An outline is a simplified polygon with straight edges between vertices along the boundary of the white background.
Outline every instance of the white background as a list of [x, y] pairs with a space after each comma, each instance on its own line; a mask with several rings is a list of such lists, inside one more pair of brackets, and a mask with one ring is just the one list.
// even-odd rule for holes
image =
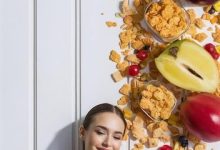
[[[121, 19], [115, 17], [115, 13], [118, 12], [119, 0], [30, 0], [0, 0], [0, 150], [79, 150], [80, 142], [78, 139], [78, 131], [79, 121], [87, 112], [92, 107], [97, 104], [104, 102], [115, 104], [117, 100], [120, 96], [118, 90], [126, 80], [116, 83], [111, 79], [110, 74], [115, 71], [115, 64], [108, 59], [109, 53], [112, 49], [118, 50], [118, 36]], [[106, 21], [116, 21], [119, 25], [115, 28], [108, 28], [105, 24]], [[219, 142], [209, 145], [209, 149], [213, 148], [217, 150], [220, 146]], [[122, 146], [122, 150], [129, 149], [129, 143], [124, 142]]]
[[13, 0], [1, 0], [0, 3], [0, 150], [31, 150], [33, 147], [33, 80], [33, 1], [23, 0], [19, 1]]

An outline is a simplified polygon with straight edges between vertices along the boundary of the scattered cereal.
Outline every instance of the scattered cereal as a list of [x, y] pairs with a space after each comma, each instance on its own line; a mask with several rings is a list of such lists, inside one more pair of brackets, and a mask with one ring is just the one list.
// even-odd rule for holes
[[195, 24], [198, 28], [202, 29], [205, 25], [201, 18], [197, 18], [196, 20], [195, 18]]
[[202, 19], [206, 20], [210, 20], [211, 19], [211, 15], [208, 13], [204, 13], [201, 18]]
[[117, 102], [118, 105], [126, 105], [128, 102], [128, 96], [123, 95]]
[[117, 71], [115, 72], [111, 75], [114, 81], [116, 82], [121, 81], [124, 77], [120, 71]]
[[206, 149], [206, 145], [202, 143], [199, 143], [194, 146], [194, 150], [205, 150]]
[[212, 27], [208, 27], [207, 30], [208, 31], [213, 31], [213, 28]]
[[132, 9], [129, 5], [129, 0], [123, 0], [122, 7], [122, 12], [123, 16], [135, 14], [135, 10]]
[[202, 33], [197, 33], [193, 38], [200, 42], [204, 41], [208, 36], [206, 35], [208, 34]]
[[114, 62], [119, 63], [121, 58], [120, 55], [121, 54], [118, 54], [115, 50], [111, 50], [109, 58], [111, 60]]
[[127, 67], [129, 66], [129, 62], [128, 61], [124, 61], [122, 62], [117, 64], [116, 67], [117, 69], [123, 72], [126, 71]]
[[116, 27], [117, 25], [117, 23], [112, 21], [107, 21], [106, 24], [108, 27]]
[[196, 14], [194, 9], [188, 9], [187, 12], [189, 15], [191, 23], [193, 23], [194, 22], [196, 18]]
[[145, 130], [143, 124], [144, 126], [144, 122], [143, 119], [139, 116], [137, 115], [134, 120], [131, 128], [131, 132], [134, 137], [138, 139], [141, 139], [145, 137], [146, 135]]
[[149, 137], [147, 143], [146, 144], [148, 148], [157, 147], [158, 145], [158, 138], [155, 138], [151, 137], [153, 138]]
[[180, 144], [180, 143], [176, 141], [174, 144], [173, 150], [184, 150], [184, 149]]
[[134, 63], [138, 64], [140, 61], [136, 56], [135, 54], [130, 54], [132, 55], [128, 55], [126, 58], [126, 60], [132, 63]]
[[214, 41], [220, 43], [220, 28], [216, 26], [215, 29], [215, 33], [212, 33], [212, 38], [213, 36]]
[[131, 89], [129, 84], [125, 84], [120, 88], [119, 92], [124, 95], [129, 96], [129, 94]]
[[131, 119], [131, 118], [133, 114], [130, 108], [129, 107], [125, 107], [123, 110], [123, 113], [126, 119]]
[[210, 19], [210, 23], [213, 24], [217, 23], [218, 22], [218, 18], [215, 16], [214, 16]]

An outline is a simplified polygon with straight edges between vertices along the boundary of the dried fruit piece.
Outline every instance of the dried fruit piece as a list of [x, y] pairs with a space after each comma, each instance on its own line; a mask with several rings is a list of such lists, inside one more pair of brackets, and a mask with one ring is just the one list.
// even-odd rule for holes
[[187, 147], [188, 145], [188, 138], [187, 140], [186, 136], [182, 135], [180, 136], [179, 136], [178, 140], [180, 143], [182, 147]]
[[131, 76], [135, 76], [139, 74], [140, 68], [138, 65], [132, 65], [130, 66], [129, 66], [128, 70], [128, 74]]
[[209, 14], [213, 14], [217, 11], [216, 10], [212, 5], [208, 12]]
[[148, 54], [146, 50], [139, 50], [137, 54], [136, 53], [137, 58], [138, 58], [143, 61], [144, 60], [147, 58]]
[[163, 145], [163, 146], [158, 149], [160, 150], [172, 150], [172, 147], [168, 145]]
[[213, 43], [209, 43], [204, 46], [204, 47], [209, 53], [213, 58], [217, 60], [219, 57], [219, 53], [217, 53], [215, 45], [211, 44]]
[[216, 51], [215, 46], [215, 45], [211, 43], [207, 43], [204, 47], [210, 54]]

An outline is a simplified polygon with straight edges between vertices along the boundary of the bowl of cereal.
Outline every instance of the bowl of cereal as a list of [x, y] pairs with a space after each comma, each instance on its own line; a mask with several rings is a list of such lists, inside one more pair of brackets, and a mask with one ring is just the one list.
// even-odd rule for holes
[[146, 7], [144, 17], [147, 26], [154, 36], [155, 36], [164, 42], [171, 42], [177, 39], [187, 31], [190, 25], [190, 19], [189, 15], [185, 9], [183, 7], [179, 0], [152, 0]]
[[141, 92], [141, 97], [139, 103], [141, 110], [150, 118], [155, 121], [166, 120], [169, 118], [176, 105], [177, 100], [173, 93], [164, 85], [159, 81], [157, 80], [152, 80], [148, 82], [147, 82], [143, 88]]

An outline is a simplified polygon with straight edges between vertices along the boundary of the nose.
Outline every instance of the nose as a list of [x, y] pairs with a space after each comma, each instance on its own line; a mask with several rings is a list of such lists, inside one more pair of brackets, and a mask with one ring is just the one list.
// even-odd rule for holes
[[110, 136], [106, 136], [102, 144], [104, 147], [109, 147], [111, 145], [112, 141], [111, 137]]

